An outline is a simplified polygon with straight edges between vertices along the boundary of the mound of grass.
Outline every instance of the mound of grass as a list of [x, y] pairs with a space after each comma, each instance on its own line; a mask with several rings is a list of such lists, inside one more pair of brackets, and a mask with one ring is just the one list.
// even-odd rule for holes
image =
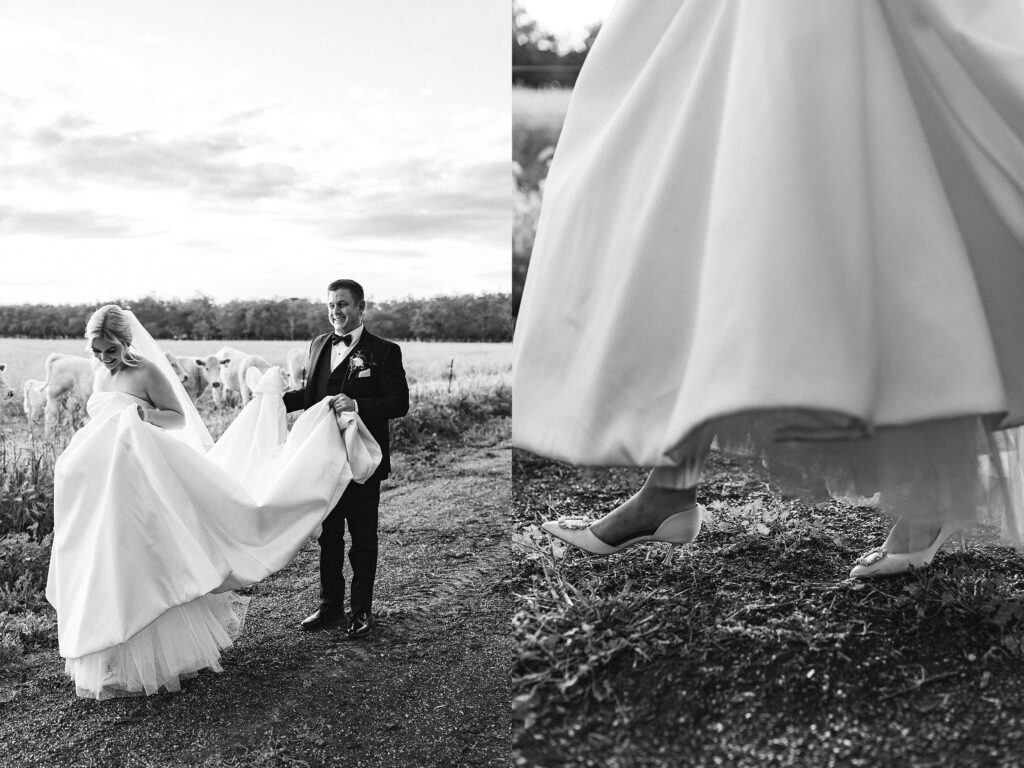
[[1013, 551], [971, 538], [968, 552], [941, 553], [930, 569], [888, 580], [861, 582], [845, 578], [855, 557], [884, 539], [887, 523], [872, 510], [844, 506], [831, 500], [809, 506], [779, 493], [755, 464], [712, 455], [699, 496], [711, 514], [704, 531], [668, 568], [662, 566], [664, 546], [644, 545], [602, 559], [551, 542], [537, 527], [542, 520], [570, 514], [597, 517], [632, 494], [644, 479], [636, 470], [584, 471], [517, 452], [514, 459], [514, 522], [513, 589], [519, 595], [512, 628], [520, 652], [513, 673], [517, 761], [523, 765], [872, 765], [949, 760], [946, 764], [1011, 765], [1024, 745], [1024, 707], [1017, 692], [1024, 681], [1024, 560]]
[[507, 382], [499, 381], [495, 383], [472, 384], [459, 386], [448, 392], [443, 385], [415, 388], [411, 394], [409, 414], [390, 423], [390, 435], [392, 450], [415, 453], [419, 449], [436, 447], [439, 441], [456, 440], [468, 430], [482, 423], [511, 416], [511, 387]]

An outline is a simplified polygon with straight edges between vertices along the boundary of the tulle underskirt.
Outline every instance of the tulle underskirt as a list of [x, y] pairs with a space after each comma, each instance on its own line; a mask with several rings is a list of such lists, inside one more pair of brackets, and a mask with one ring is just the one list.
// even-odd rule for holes
[[714, 435], [714, 446], [724, 451], [758, 456], [782, 491], [819, 501], [824, 495], [853, 506], [871, 506], [891, 516], [901, 518], [912, 528], [932, 529], [946, 522], [981, 523], [974, 533], [988, 532], [994, 538], [1024, 549], [1024, 467], [1021, 452], [1024, 427], [997, 429], [999, 417], [968, 416], [868, 429], [857, 420], [837, 414], [783, 410], [738, 414], [713, 421], [680, 444], [672, 456], [680, 471], [680, 485], [698, 483], [700, 462], [693, 459]]
[[121, 696], [154, 695], [162, 689], [171, 692], [180, 690], [180, 679], [195, 676], [202, 668], [220, 672], [220, 652], [229, 647], [242, 631], [250, 598], [229, 592], [208, 595], [172, 608], [125, 642], [92, 654], [66, 660], [65, 672], [74, 680], [77, 695], [84, 698], [106, 699]]

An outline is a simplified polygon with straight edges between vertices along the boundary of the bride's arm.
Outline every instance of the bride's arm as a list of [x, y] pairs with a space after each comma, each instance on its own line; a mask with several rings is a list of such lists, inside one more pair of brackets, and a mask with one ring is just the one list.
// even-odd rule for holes
[[139, 414], [142, 420], [167, 429], [179, 429], [183, 427], [185, 422], [182, 407], [174, 393], [170, 384], [157, 368], [146, 361], [143, 365], [143, 369], [140, 373], [144, 383], [147, 396], [154, 408], [139, 407]]

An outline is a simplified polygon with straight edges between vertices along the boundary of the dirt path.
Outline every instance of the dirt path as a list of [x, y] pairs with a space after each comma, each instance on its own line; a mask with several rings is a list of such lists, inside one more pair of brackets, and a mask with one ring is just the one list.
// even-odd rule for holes
[[305, 634], [297, 624], [318, 603], [317, 546], [311, 541], [288, 568], [253, 589], [246, 629], [236, 646], [224, 653], [224, 674], [205, 672], [183, 684], [182, 693], [99, 702], [76, 699], [54, 649], [33, 654], [21, 680], [7, 682], [0, 706], [0, 763], [6, 766], [311, 766], [507, 766], [510, 746], [508, 671], [512, 655], [509, 619], [507, 512], [510, 490], [510, 456], [506, 441], [495, 439], [462, 448], [442, 461], [398, 469], [399, 480], [385, 491], [381, 503], [381, 552], [375, 601], [377, 625], [368, 640], [351, 642], [336, 630]]

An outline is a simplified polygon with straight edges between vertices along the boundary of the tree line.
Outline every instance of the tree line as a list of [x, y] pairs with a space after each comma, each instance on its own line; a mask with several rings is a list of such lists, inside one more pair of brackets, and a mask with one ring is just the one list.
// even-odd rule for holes
[[581, 48], [564, 50], [558, 39], [544, 28], [524, 10], [517, 0], [512, 1], [512, 66], [513, 84], [528, 87], [570, 87], [574, 85], [584, 61], [600, 29], [600, 24], [590, 27]]
[[[325, 303], [298, 298], [275, 298], [267, 300], [237, 300], [219, 303], [202, 294], [190, 299], [164, 299], [148, 296], [132, 300], [118, 299], [111, 302], [131, 309], [154, 338], [233, 340], [308, 340], [330, 328]], [[363, 322], [377, 335], [397, 340], [499, 342], [512, 340], [511, 296], [506, 293], [477, 294], [466, 294], [424, 298], [410, 298], [368, 303]], [[98, 306], [94, 304], [61, 305], [39, 304], [0, 305], [0, 337], [59, 338], [83, 337], [86, 321]]]

